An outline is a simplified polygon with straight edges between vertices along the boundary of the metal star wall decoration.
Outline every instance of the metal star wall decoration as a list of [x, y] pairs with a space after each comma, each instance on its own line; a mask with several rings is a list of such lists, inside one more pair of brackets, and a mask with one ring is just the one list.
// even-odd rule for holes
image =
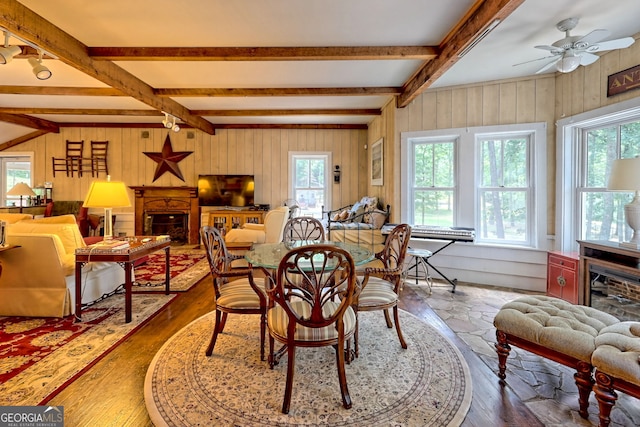
[[171, 173], [183, 181], [185, 181], [178, 165], [179, 162], [194, 152], [174, 152], [171, 143], [169, 135], [167, 134], [163, 147], [161, 152], [142, 152], [147, 156], [158, 163], [156, 167], [155, 173], [153, 181], [155, 181], [166, 172], [170, 172]]

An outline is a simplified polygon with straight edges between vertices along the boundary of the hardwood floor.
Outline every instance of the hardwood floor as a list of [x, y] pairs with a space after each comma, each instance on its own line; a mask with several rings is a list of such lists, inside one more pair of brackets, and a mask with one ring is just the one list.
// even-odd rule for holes
[[[210, 275], [188, 292], [182, 294], [164, 310], [74, 382], [52, 399], [48, 404], [64, 406], [66, 426], [152, 426], [144, 402], [144, 380], [147, 369], [154, 356], [165, 341], [184, 326], [212, 309], [213, 298]], [[410, 312], [434, 326], [460, 349], [470, 368], [473, 385], [473, 398], [471, 407], [462, 425], [467, 427], [506, 426], [542, 426], [540, 422], [508, 386], [502, 387], [499, 383], [497, 375], [442, 321], [418, 294], [406, 286], [402, 296], [401, 308]]]

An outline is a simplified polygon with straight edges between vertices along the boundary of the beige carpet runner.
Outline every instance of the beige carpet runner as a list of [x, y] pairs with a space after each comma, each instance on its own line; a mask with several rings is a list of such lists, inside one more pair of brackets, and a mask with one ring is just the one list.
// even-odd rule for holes
[[291, 410], [288, 416], [281, 413], [287, 362], [285, 358], [272, 370], [259, 359], [258, 316], [229, 315], [225, 332], [220, 336], [213, 357], [204, 355], [212, 330], [215, 314], [207, 314], [188, 325], [171, 338], [156, 355], [148, 370], [145, 385], [145, 400], [151, 419], [156, 426], [228, 425], [257, 426], [329, 425], [336, 426], [457, 426], [463, 421], [471, 402], [471, 382], [468, 366], [457, 348], [435, 329], [407, 312], [401, 312], [401, 325], [409, 346], [405, 351], [400, 347], [395, 330], [387, 329], [381, 312], [362, 312], [360, 316], [360, 357], [347, 366], [347, 380], [353, 403], [352, 409], [346, 410], [342, 406], [333, 348], [298, 349]]

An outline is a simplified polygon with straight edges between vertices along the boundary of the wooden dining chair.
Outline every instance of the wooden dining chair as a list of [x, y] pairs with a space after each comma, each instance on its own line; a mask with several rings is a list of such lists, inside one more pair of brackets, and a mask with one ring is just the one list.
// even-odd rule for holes
[[312, 240], [318, 240], [322, 241], [325, 240], [325, 233], [323, 225], [318, 219], [311, 217], [295, 217], [288, 220], [285, 226], [283, 234], [283, 241], [286, 242]]
[[349, 409], [352, 405], [347, 385], [345, 366], [345, 344], [355, 333], [356, 319], [351, 303], [357, 287], [354, 260], [348, 252], [334, 245], [319, 244], [303, 246], [290, 250], [280, 263], [275, 278], [267, 285], [267, 293], [274, 306], [268, 310], [267, 319], [269, 334], [269, 362], [272, 369], [278, 361], [274, 351], [275, 340], [285, 345], [288, 359], [285, 393], [282, 410], [285, 414], [289, 412], [295, 366], [296, 348], [301, 347], [312, 347], [333, 346], [336, 354], [339, 381], [344, 408]]
[[[411, 234], [411, 227], [407, 224], [398, 224], [387, 237], [384, 248], [374, 256], [382, 263], [382, 267], [368, 267], [364, 269], [362, 277], [358, 272], [358, 279], [360, 283], [360, 290], [354, 301], [354, 307], [356, 314], [360, 311], [366, 311], [383, 310], [386, 322], [388, 328], [392, 328], [393, 324], [389, 314], [389, 309], [393, 310], [394, 323], [401, 346], [406, 349], [407, 345], [402, 333], [399, 321], [398, 303], [404, 282], [402, 279], [404, 262]], [[358, 331], [356, 327], [354, 339], [355, 349], [355, 357], [359, 356]]]
[[210, 343], [206, 351], [207, 357], [212, 355], [219, 334], [223, 332], [228, 314], [260, 314], [260, 359], [265, 360], [264, 348], [265, 346], [267, 299], [265, 291], [265, 278], [255, 278], [251, 268], [231, 268], [231, 263], [239, 257], [230, 254], [225, 244], [224, 239], [217, 228], [210, 226], [203, 226], [200, 231], [200, 236], [205, 248], [213, 280], [213, 285], [215, 296], [215, 308], [216, 312], [214, 330]]

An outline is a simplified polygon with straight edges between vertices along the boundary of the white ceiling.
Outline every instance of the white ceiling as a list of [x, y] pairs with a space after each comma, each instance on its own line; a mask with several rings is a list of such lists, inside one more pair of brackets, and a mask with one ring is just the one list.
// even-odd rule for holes
[[[163, 0], [58, 1], [44, 0], [22, 0], [16, 4], [25, 6], [88, 47], [318, 47], [341, 46], [438, 46], [465, 16], [476, 0], [189, 0], [182, 2]], [[543, 64], [544, 60], [517, 66], [512, 65], [547, 56], [548, 52], [533, 47], [551, 44], [565, 35], [554, 27], [559, 20], [576, 16], [581, 20], [571, 35], [584, 35], [597, 28], [611, 30], [611, 39], [640, 34], [640, 0], [605, 1], [599, 0], [526, 0], [469, 53], [463, 57], [429, 87], [433, 88], [533, 75]], [[251, 61], [115, 61], [117, 65], [153, 88], [290, 88], [401, 87], [426, 63], [421, 60]], [[175, 101], [190, 110], [341, 109], [380, 109], [391, 97], [372, 96], [174, 97]], [[13, 108], [129, 109], [155, 111], [153, 107], [128, 96], [105, 96], [33, 95], [0, 93], [0, 113]], [[0, 65], [0, 86], [63, 87], [103, 88], [108, 86], [59, 60], [44, 60], [54, 74], [49, 80], [40, 81], [35, 78], [27, 61], [17, 57], [10, 64]], [[307, 114], [268, 116], [202, 116], [214, 124], [368, 124], [375, 115], [326, 115]], [[54, 114], [25, 114], [56, 123], [115, 123], [160, 124], [159, 116]], [[33, 128], [0, 121], [0, 144], [31, 133]], [[6, 0], [8, 6], [0, 6], [1, 11], [17, 2]], [[0, 26], [7, 22], [8, 16], [0, 16]], [[12, 38], [11, 44], [25, 44]]]

